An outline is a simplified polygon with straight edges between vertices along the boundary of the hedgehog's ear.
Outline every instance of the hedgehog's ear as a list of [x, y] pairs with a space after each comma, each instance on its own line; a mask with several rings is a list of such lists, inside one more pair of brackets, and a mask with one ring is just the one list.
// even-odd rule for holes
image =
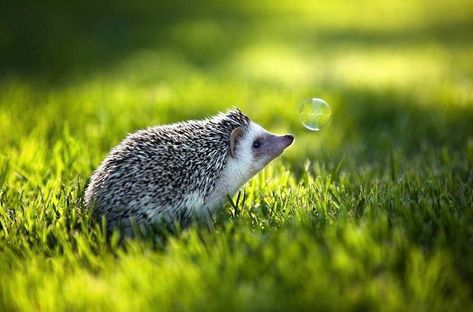
[[242, 127], [237, 127], [239, 128], [236, 128], [232, 131], [230, 139], [230, 148], [229, 152], [231, 157], [233, 158], [237, 157], [235, 155], [235, 146], [237, 142], [243, 135], [244, 131]]

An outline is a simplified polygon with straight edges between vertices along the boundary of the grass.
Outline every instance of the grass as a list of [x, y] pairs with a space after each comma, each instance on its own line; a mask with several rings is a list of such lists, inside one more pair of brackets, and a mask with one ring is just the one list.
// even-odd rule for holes
[[[8, 6], [9, 16], [0, 26], [2, 74], [0, 81], [0, 310], [36, 311], [79, 310], [259, 310], [363, 310], [466, 311], [473, 306], [473, 127], [473, 6], [467, 1], [412, 1], [398, 4], [370, 0], [357, 2], [335, 1], [328, 4], [236, 1], [232, 5], [209, 1], [196, 7], [186, 3], [158, 6], [151, 2], [140, 5], [119, 1], [112, 7], [84, 3], [70, 8], [54, 1], [37, 11], [34, 3]], [[207, 116], [235, 105], [272, 132], [294, 132], [297, 143], [250, 182], [224, 208], [212, 232], [195, 226], [177, 233], [121, 240], [118, 233], [106, 236], [103, 224], [93, 221], [80, 204], [88, 177], [107, 152], [129, 132], [151, 125]], [[297, 105], [302, 99], [313, 96], [325, 98], [334, 111], [331, 125], [319, 133], [308, 132], [300, 125]], [[31, 21], [16, 25], [16, 15]], [[80, 17], [90, 16], [87, 24]]]

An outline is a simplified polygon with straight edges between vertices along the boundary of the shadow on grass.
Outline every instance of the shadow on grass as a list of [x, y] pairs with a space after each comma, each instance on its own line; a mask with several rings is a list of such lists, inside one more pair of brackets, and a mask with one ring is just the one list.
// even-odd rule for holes
[[433, 42], [454, 46], [472, 42], [473, 23], [439, 20], [432, 24], [412, 29], [381, 32], [375, 30], [327, 29], [318, 27], [315, 20], [312, 26], [280, 28], [282, 21], [278, 22], [280, 15], [296, 21], [297, 17], [286, 13], [268, 8], [268, 13], [260, 9], [251, 10], [240, 1], [224, 4], [212, 0], [194, 3], [183, 1], [149, 1], [131, 2], [127, 1], [99, 2], [88, 1], [64, 2], [53, 0], [44, 2], [30, 1], [7, 2], [0, 14], [0, 75], [27, 75], [59, 82], [65, 77], [106, 70], [138, 50], [168, 50], [183, 56], [197, 67], [212, 66], [237, 53], [242, 46], [257, 42], [262, 38], [255, 37], [255, 33], [265, 33], [269, 37], [280, 37], [288, 43], [297, 40], [309, 46], [316, 41], [318, 49], [333, 49], [340, 44], [353, 43], [363, 45], [409, 45], [421, 42]]
[[386, 31], [377, 31], [376, 29], [366, 30], [345, 30], [330, 29], [320, 30], [314, 29], [319, 48], [327, 46], [331, 48], [340, 44], [344, 45], [349, 44], [361, 45], [365, 47], [381, 46], [400, 47], [412, 45], [416, 46], [420, 44], [433, 43], [458, 48], [470, 45], [473, 40], [473, 22], [469, 21], [440, 21], [434, 23], [405, 29]]
[[[204, 23], [211, 17], [224, 24], [228, 15], [232, 14], [232, 19], [238, 18], [238, 29], [244, 25], [245, 15], [231, 13], [232, 7], [219, 6], [213, 1], [201, 3], [154, 1], [131, 2], [127, 1], [100, 2], [86, 1], [67, 3], [55, 0], [40, 3], [36, 1], [8, 2], [0, 16], [0, 48], [0, 65], [3, 74], [13, 74], [34, 75], [60, 81], [60, 77], [72, 73], [81, 73], [103, 69], [128, 56], [137, 50], [164, 47], [179, 51], [179, 44], [184, 44], [189, 41], [198, 41], [200, 37], [213, 30], [212, 25]], [[197, 59], [205, 56], [206, 60], [217, 60], [218, 56], [215, 52], [213, 40], [203, 40], [200, 50], [196, 47], [181, 51]], [[202, 27], [193, 32], [181, 33], [175, 31], [177, 25], [189, 23], [189, 21], [200, 22]], [[231, 40], [225, 40], [225, 47], [220, 47], [220, 51], [229, 50], [238, 42], [234, 36]]]
[[473, 109], [469, 106], [460, 106], [450, 100], [446, 99], [437, 103], [420, 103], [415, 94], [409, 95], [404, 95], [394, 90], [373, 91], [369, 90], [344, 90], [343, 96], [347, 105], [343, 107], [341, 121], [347, 120], [347, 126], [352, 124], [353, 128], [346, 128], [347, 139], [357, 139], [374, 145], [381, 146], [387, 141], [394, 147], [401, 147], [409, 154], [415, 154], [421, 151], [427, 146], [436, 148], [445, 147], [458, 150], [463, 149], [466, 137], [473, 132]]

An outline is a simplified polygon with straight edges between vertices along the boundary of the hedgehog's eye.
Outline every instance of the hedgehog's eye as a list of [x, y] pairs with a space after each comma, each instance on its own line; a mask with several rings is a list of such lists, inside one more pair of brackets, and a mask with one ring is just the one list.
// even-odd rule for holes
[[262, 143], [258, 140], [255, 140], [252, 145], [254, 149], [255, 148], [259, 148], [261, 144]]

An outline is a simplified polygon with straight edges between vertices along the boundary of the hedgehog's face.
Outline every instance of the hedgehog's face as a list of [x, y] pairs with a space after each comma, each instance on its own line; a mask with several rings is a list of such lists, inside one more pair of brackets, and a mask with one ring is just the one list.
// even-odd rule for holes
[[241, 167], [246, 169], [250, 175], [253, 175], [262, 169], [272, 160], [278, 156], [289, 146], [293, 143], [294, 139], [293, 135], [284, 135], [280, 136], [272, 134], [253, 122], [250, 122], [247, 132], [240, 128], [235, 129], [232, 134], [230, 147], [231, 149], [230, 153], [237, 162], [241, 164]]

